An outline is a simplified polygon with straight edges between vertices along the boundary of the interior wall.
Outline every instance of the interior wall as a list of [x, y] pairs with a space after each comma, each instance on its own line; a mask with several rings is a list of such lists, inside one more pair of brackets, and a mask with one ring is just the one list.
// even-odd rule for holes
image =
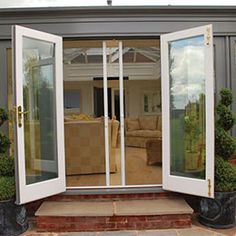
[[137, 81], [133, 80], [129, 81], [125, 81], [124, 85], [126, 97], [126, 116], [132, 118], [136, 118], [144, 115], [143, 110], [143, 95], [145, 91], [160, 91], [161, 89], [161, 82], [160, 78], [155, 80], [147, 80]]
[[[81, 95], [80, 99], [81, 101], [81, 105], [80, 112], [85, 114], [93, 116], [94, 115], [93, 106], [93, 88], [96, 87], [103, 87], [103, 81], [64, 81], [64, 90], [77, 90]], [[108, 81], [108, 87], [113, 88], [119, 88], [119, 81]]]
[[[143, 95], [145, 91], [160, 91], [161, 89], [160, 83], [160, 79], [155, 80], [134, 80], [124, 81], [126, 117], [136, 118], [144, 115], [142, 110], [143, 104]], [[77, 81], [68, 81], [64, 83], [64, 90], [76, 90], [81, 93], [81, 113], [87, 114], [89, 115], [93, 115], [93, 87], [103, 87], [103, 81], [81, 81], [83, 82]], [[119, 88], [119, 80], [115, 81], [108, 81], [108, 87], [113, 88]]]
[[93, 83], [92, 85], [91, 81], [81, 81], [83, 82], [77, 81], [71, 81], [69, 82], [64, 82], [64, 89], [67, 90], [76, 90], [80, 91], [81, 95], [80, 99], [81, 101], [81, 107], [80, 109], [81, 113], [87, 114], [89, 115], [93, 115]]

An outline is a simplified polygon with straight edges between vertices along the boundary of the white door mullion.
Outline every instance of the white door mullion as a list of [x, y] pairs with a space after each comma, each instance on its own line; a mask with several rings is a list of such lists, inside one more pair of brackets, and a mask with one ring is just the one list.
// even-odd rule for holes
[[107, 42], [103, 41], [103, 82], [104, 100], [104, 125], [105, 143], [105, 161], [106, 179], [106, 186], [110, 186], [110, 167], [109, 148], [109, 137], [108, 118], [109, 120], [108, 113], [108, 103], [107, 84], [107, 56], [106, 52], [107, 50], [106, 43]]
[[121, 163], [121, 182], [124, 187], [125, 185], [125, 150], [124, 131], [124, 96], [123, 89], [124, 91], [123, 78], [123, 52], [122, 43], [123, 42], [119, 41], [119, 85], [120, 91], [119, 89], [120, 95], [120, 135], [120, 145]]

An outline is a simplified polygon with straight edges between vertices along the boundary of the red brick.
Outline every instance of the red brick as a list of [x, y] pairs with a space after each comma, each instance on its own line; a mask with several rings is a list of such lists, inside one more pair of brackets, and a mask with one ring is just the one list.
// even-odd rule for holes
[[106, 218], [106, 222], [127, 222], [128, 220], [126, 216], [114, 216]]
[[156, 215], [158, 216], [146, 216], [146, 221], [159, 221], [163, 220], [161, 215]]
[[117, 223], [117, 230], [135, 230], [136, 228], [136, 222], [120, 222], [122, 223]]
[[146, 222], [146, 216], [131, 216], [127, 217], [128, 221], [129, 222]]
[[96, 231], [117, 230], [140, 229], [158, 229], [169, 228], [173, 227], [176, 228], [191, 227], [191, 219], [190, 215], [184, 214], [186, 215], [175, 215], [153, 216], [123, 216], [101, 217], [47, 217], [37, 217], [38, 232], [39, 231], [43, 232], [48, 231], [62, 232], [65, 231]]
[[112, 229], [117, 228], [117, 224], [114, 222], [112, 223], [98, 224], [96, 224], [94, 228], [99, 229], [106, 229], [107, 228]]
[[[92, 200], [111, 199], [115, 200], [134, 199], [153, 199], [171, 197], [182, 196], [186, 196], [184, 195], [183, 195], [171, 192], [160, 192], [158, 193], [147, 193], [127, 194], [107, 194], [87, 195], [56, 195], [51, 197], [45, 198], [45, 200], [50, 201], [69, 201], [88, 200]], [[36, 205], [40, 205], [41, 204], [43, 200], [39, 200], [34, 202], [26, 205], [30, 209], [34, 208]]]
[[191, 227], [191, 220], [176, 220], [178, 221], [174, 221], [172, 225], [173, 228], [182, 228]]
[[106, 223], [106, 217], [73, 217], [76, 219], [74, 220], [75, 222], [86, 223], [94, 224], [99, 223]]
[[183, 215], [179, 214], [181, 215], [174, 215], [170, 214], [172, 215], [164, 215], [160, 217], [164, 220], [176, 220], [177, 219], [182, 220], [186, 220], [190, 219], [190, 215], [185, 214]]

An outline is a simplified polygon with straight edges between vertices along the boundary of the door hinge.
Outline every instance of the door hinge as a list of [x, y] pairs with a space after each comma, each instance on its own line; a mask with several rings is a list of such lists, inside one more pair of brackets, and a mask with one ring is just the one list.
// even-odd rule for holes
[[205, 41], [206, 45], [209, 45], [211, 41], [211, 29], [212, 28], [208, 27], [206, 29], [207, 33], [206, 31], [206, 36]]
[[29, 112], [27, 111], [23, 111], [22, 106], [17, 106], [19, 107], [15, 108], [17, 120], [18, 121], [17, 124], [18, 122], [18, 127], [22, 127], [22, 121], [24, 117], [24, 115], [25, 115]]
[[211, 183], [211, 179], [208, 179], [208, 196], [211, 197], [211, 190], [212, 184]]

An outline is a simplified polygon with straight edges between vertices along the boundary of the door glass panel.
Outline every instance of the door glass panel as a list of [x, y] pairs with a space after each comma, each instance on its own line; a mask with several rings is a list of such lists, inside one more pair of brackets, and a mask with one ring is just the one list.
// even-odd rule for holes
[[104, 104], [103, 83], [103, 66], [102, 41], [98, 40], [90, 41], [84, 41], [64, 41], [64, 100], [64, 117], [65, 139], [66, 178], [67, 187], [96, 186], [106, 186], [105, 160]]
[[25, 37], [23, 37], [23, 101], [25, 114], [24, 115], [24, 130], [25, 152], [26, 184], [30, 184], [58, 177], [57, 148], [56, 135], [57, 137], [56, 126], [56, 113], [55, 78], [55, 47], [54, 43], [51, 43]]
[[[109, 164], [110, 170], [109, 174], [110, 186], [123, 185], [122, 179], [126, 185], [154, 185], [162, 183], [162, 146], [161, 119], [161, 86], [160, 63], [160, 39], [154, 40], [125, 40], [123, 49], [117, 40], [105, 41], [106, 47], [105, 55], [107, 74], [107, 90], [108, 134]], [[86, 186], [106, 186], [105, 163], [104, 102], [103, 60], [102, 53], [102, 41], [96, 40], [92, 41], [64, 41], [64, 85], [65, 145], [67, 181], [67, 187]], [[124, 161], [121, 141], [122, 125], [122, 111], [120, 111], [120, 75], [120, 69], [121, 63], [120, 59], [123, 59], [123, 95], [125, 127], [125, 159]], [[128, 130], [127, 124], [134, 121], [138, 123], [138, 127]], [[92, 126], [95, 122], [100, 129], [93, 136]], [[139, 126], [139, 120], [146, 124], [145, 128]], [[148, 151], [146, 147], [146, 143], [150, 143]]]
[[170, 85], [169, 89], [170, 93], [170, 148], [171, 160], [170, 171], [171, 175], [190, 177], [201, 179], [205, 179], [205, 152], [206, 154], [205, 141], [206, 134], [205, 127], [205, 80], [204, 41], [204, 35], [195, 37], [173, 41], [169, 43], [169, 65]]
[[125, 40], [123, 44], [124, 46], [123, 52], [124, 74], [125, 81], [124, 79], [125, 109], [125, 168], [126, 185], [151, 185], [162, 184], [162, 157], [161, 106], [161, 86], [160, 63], [160, 43], [159, 38], [155, 40]]

